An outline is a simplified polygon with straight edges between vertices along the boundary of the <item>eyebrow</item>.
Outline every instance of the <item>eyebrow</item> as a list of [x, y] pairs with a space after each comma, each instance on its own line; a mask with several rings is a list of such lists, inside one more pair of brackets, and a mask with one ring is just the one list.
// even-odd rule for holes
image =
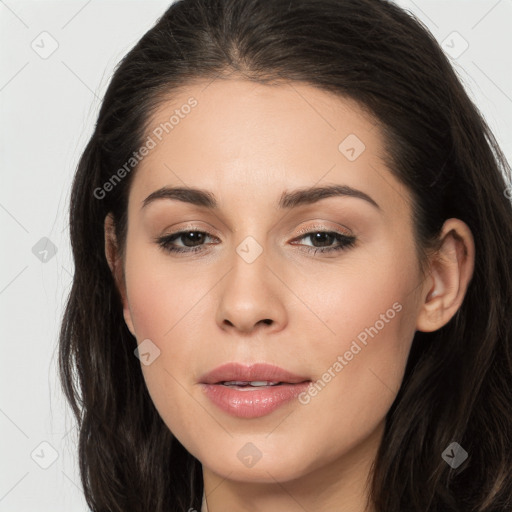
[[[278, 203], [278, 207], [282, 209], [288, 209], [300, 206], [314, 203], [328, 197], [345, 196], [359, 198], [369, 203], [376, 208], [380, 210], [380, 206], [367, 194], [359, 190], [346, 185], [329, 185], [331, 186], [314, 187], [306, 188], [283, 192]], [[169, 187], [165, 186], [155, 191], [143, 200], [141, 209], [146, 208], [150, 204], [157, 200], [161, 199], [176, 200], [211, 209], [218, 209], [218, 203], [212, 193], [206, 190], [190, 187]]]

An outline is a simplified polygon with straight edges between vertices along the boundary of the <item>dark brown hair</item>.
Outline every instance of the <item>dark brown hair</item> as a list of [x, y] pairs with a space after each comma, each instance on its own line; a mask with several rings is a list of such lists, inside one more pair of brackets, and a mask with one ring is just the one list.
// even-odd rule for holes
[[[120, 62], [106, 92], [94, 131], [81, 157], [73, 183], [70, 208], [70, 233], [75, 266], [74, 279], [61, 327], [59, 361], [64, 390], [78, 421], [80, 470], [87, 504], [96, 512], [167, 512], [200, 509], [203, 487], [201, 465], [168, 430], [151, 401], [134, 351], [137, 342], [124, 324], [120, 296], [105, 258], [103, 225], [106, 214], [112, 211], [121, 248], [125, 245], [128, 194], [136, 167], [102, 198], [96, 193], [144, 142], [149, 117], [159, 105], [196, 80], [222, 80], [234, 77], [269, 85], [298, 81], [355, 101], [374, 116], [385, 137], [389, 170], [409, 189], [413, 202], [416, 241], [422, 255], [434, 245], [443, 222], [452, 216], [466, 222], [474, 235], [476, 247], [475, 270], [462, 306], [449, 323], [436, 332], [415, 334], [402, 385], [387, 417], [384, 438], [375, 463], [371, 496], [380, 512], [503, 512], [512, 510], [512, 300], [512, 207], [505, 193], [511, 170], [484, 120], [470, 99], [435, 39], [416, 18], [386, 0], [180, 0], [173, 4]], [[451, 442], [458, 442], [470, 455], [464, 464], [453, 470], [440, 456]]]

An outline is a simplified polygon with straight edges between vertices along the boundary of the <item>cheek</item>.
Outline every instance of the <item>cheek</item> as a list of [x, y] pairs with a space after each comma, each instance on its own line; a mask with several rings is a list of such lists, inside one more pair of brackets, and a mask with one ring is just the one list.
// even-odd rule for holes
[[414, 315], [416, 295], [414, 292], [419, 285], [419, 269], [412, 249], [402, 248], [400, 254], [397, 254], [397, 245], [390, 244], [385, 247], [381, 246], [379, 251], [368, 251], [344, 263], [337, 269], [327, 267], [312, 277], [303, 272], [300, 279], [296, 279], [293, 288], [318, 319], [318, 327], [323, 334], [321, 341], [322, 348], [315, 351], [319, 356], [349, 349], [352, 341], [356, 339], [363, 343], [371, 339], [387, 340], [379, 345], [392, 351], [401, 347], [404, 334], [410, 333], [411, 327], [415, 322], [410, 320]]
[[326, 426], [326, 430], [340, 428], [342, 423], [349, 432], [354, 428], [371, 430], [384, 417], [395, 398], [401, 384], [415, 328], [416, 296], [413, 292], [418, 285], [419, 274], [417, 265], [412, 253], [405, 252], [403, 258], [398, 258], [392, 249], [387, 254], [383, 251], [380, 258], [373, 258], [373, 263], [367, 262], [346, 272], [341, 272], [338, 278], [321, 287], [322, 293], [308, 295], [315, 311], [329, 329], [323, 329], [324, 335], [316, 347], [310, 347], [310, 352], [316, 354], [315, 370], [318, 379], [311, 396], [303, 397], [319, 414], [328, 409], [333, 414], [323, 416]]
[[[357, 419], [358, 415], [365, 415], [365, 419], [385, 414], [401, 384], [411, 343], [415, 330], [416, 295], [414, 291], [419, 284], [419, 271], [413, 252], [405, 252], [403, 257], [397, 257], [391, 246], [370, 263], [362, 260], [360, 266], [352, 265], [349, 270], [337, 274], [329, 270], [329, 279], [323, 279], [317, 273], [315, 277], [316, 289], [312, 280], [303, 280], [296, 290], [320, 320], [309, 327], [311, 343], [303, 349], [314, 356], [310, 359], [320, 383], [312, 392], [311, 401], [322, 402], [325, 408], [328, 402], [346, 416], [349, 407], [351, 417]], [[313, 335], [314, 330], [323, 334]], [[362, 408], [363, 403], [371, 406]]]
[[156, 344], [161, 344], [163, 340], [172, 336], [172, 331], [178, 323], [197, 303], [202, 291], [197, 288], [200, 282], [191, 267], [190, 272], [183, 264], [173, 265], [172, 259], [168, 257], [159, 249], [141, 243], [137, 246], [133, 245], [127, 257], [126, 266], [126, 283], [131, 315], [138, 340], [148, 338], [153, 339]]
[[211, 289], [218, 278], [216, 275], [199, 275], [190, 268], [190, 273], [183, 264], [173, 266], [169, 259], [143, 247], [133, 248], [127, 256], [126, 265], [126, 284], [131, 316], [138, 344], [149, 338], [158, 355], [149, 365], [140, 364], [148, 391], [158, 412], [171, 431], [179, 438], [194, 437], [193, 433], [197, 430], [197, 418], [204, 412], [190, 395], [190, 389], [196, 384], [196, 376], [193, 371], [193, 364], [209, 342], [212, 322], [212, 312], [205, 310]]
[[191, 332], [187, 327], [201, 325], [199, 309], [192, 306], [197, 302], [197, 296], [170, 288], [164, 279], [147, 278], [139, 280], [134, 279], [132, 283], [134, 291], [131, 304], [138, 342], [149, 338], [154, 345], [158, 355], [150, 365], [141, 364], [141, 368], [148, 392], [156, 409], [171, 432], [181, 440], [190, 438], [188, 449], [193, 451], [193, 441], [197, 436], [197, 423], [196, 418], [200, 416], [202, 410], [196, 410], [197, 402], [191, 397], [190, 390], [194, 384], [193, 375], [190, 371], [191, 364], [197, 357], [197, 348], [192, 341], [204, 337], [198, 332]]

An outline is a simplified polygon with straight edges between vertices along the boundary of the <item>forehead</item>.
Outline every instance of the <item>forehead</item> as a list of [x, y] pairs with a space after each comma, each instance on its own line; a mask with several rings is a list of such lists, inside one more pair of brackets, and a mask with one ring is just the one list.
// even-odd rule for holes
[[264, 85], [242, 80], [217, 79], [212, 82], [202, 81], [191, 84], [168, 97], [151, 116], [145, 140], [151, 139], [151, 148], [139, 163], [133, 182], [130, 201], [138, 205], [152, 192], [164, 186], [194, 186], [211, 190], [226, 201], [233, 195], [247, 194], [247, 199], [271, 198], [270, 191], [275, 191], [275, 202], [282, 190], [299, 187], [308, 187], [323, 181], [365, 188], [392, 202], [397, 191], [405, 198], [407, 193], [398, 182], [392, 187], [382, 187], [392, 179], [382, 160], [385, 149], [380, 131], [373, 118], [353, 100], [340, 97], [307, 84], [291, 83], [276, 85]]

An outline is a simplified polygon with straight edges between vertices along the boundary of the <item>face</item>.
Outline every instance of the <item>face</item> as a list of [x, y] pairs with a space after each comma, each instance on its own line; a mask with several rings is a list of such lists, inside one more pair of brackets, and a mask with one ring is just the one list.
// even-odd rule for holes
[[[414, 243], [409, 193], [384, 165], [384, 143], [379, 127], [355, 103], [304, 84], [265, 86], [238, 80], [219, 80], [194, 84], [160, 108], [151, 119], [149, 150], [136, 171], [130, 191], [123, 288], [125, 321], [141, 346], [143, 374], [155, 406], [174, 436], [213, 474], [241, 481], [266, 482], [293, 480], [326, 466], [342, 465], [358, 452], [362, 457], [370, 443], [378, 443], [386, 415], [400, 386], [416, 324], [422, 280]], [[164, 188], [198, 188], [208, 196], [179, 192], [153, 193]], [[227, 363], [239, 364], [212, 374], [208, 373]], [[161, 127], [174, 115], [172, 129]]]

